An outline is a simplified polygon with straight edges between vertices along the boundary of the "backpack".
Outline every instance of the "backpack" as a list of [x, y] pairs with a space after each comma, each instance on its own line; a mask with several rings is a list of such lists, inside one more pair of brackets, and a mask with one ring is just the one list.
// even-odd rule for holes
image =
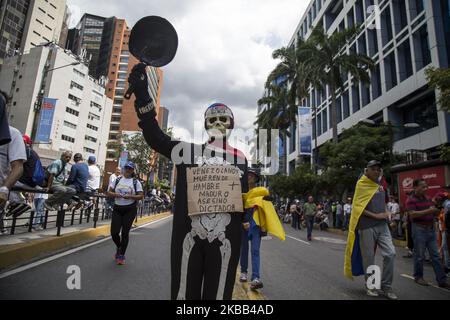
[[[48, 182], [50, 175], [50, 174], [48, 170], [45, 170], [44, 176], [44, 180], [42, 184], [39, 186], [43, 187], [47, 187], [48, 186]], [[64, 171], [66, 164], [67, 163], [63, 163], [63, 164], [60, 170], [54, 177], [55, 178], [61, 175]]]
[[27, 160], [23, 165], [23, 174], [19, 181], [31, 187], [41, 186], [44, 184], [45, 176], [45, 172], [43, 168], [42, 164], [38, 155], [35, 151], [28, 147], [26, 147]]
[[[137, 184], [138, 180], [135, 178], [133, 178], [133, 185], [135, 193], [136, 195], [137, 193]], [[117, 178], [116, 179], [114, 183], [114, 186], [113, 190], [115, 193], [115, 190], [118, 184], [122, 178], [122, 176]]]

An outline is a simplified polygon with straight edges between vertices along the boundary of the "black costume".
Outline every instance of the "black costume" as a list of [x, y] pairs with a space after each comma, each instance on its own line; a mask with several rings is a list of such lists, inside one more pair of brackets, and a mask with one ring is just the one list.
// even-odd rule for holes
[[[138, 124], [142, 129], [146, 141], [154, 150], [175, 162], [177, 170], [176, 196], [175, 200], [171, 249], [171, 299], [222, 299], [231, 300], [240, 253], [242, 226], [244, 216], [243, 212], [203, 214], [196, 216], [188, 216], [187, 187], [187, 181], [186, 172], [188, 168], [208, 165], [230, 165], [239, 168], [242, 193], [248, 192], [247, 169], [247, 161], [240, 151], [227, 145], [222, 139], [220, 143], [215, 142], [198, 145], [173, 140], [160, 129], [156, 119], [153, 103], [147, 94], [147, 86], [144, 66], [140, 65], [135, 66], [128, 81], [134, 85], [137, 99], [135, 103], [136, 112], [141, 120]], [[175, 147], [174, 154], [185, 155], [184, 163], [176, 163], [172, 157], [172, 152]], [[190, 155], [182, 153], [191, 150]]]

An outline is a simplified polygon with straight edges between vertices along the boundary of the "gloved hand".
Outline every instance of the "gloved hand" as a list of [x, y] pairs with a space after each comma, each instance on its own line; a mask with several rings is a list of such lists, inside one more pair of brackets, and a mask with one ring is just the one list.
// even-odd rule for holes
[[134, 87], [134, 93], [136, 98], [135, 103], [135, 109], [138, 116], [140, 120], [152, 118], [156, 117], [156, 113], [154, 109], [154, 103], [149, 93], [148, 88], [148, 81], [146, 71], [146, 64], [140, 63], [134, 66], [129, 76], [128, 81], [130, 85]]

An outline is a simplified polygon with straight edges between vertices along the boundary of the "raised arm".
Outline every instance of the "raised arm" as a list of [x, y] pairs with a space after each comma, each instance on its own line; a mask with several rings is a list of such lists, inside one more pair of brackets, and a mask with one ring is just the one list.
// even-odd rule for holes
[[148, 77], [146, 70], [146, 64], [140, 63], [134, 66], [128, 80], [129, 84], [134, 87], [134, 93], [136, 98], [135, 103], [135, 110], [140, 121], [138, 125], [142, 128], [144, 137], [149, 146], [159, 153], [171, 159], [171, 152], [175, 145], [179, 143], [178, 141], [172, 141], [172, 138], [163, 132], [160, 128], [156, 119], [156, 114], [154, 102], [151, 97], [149, 92]]

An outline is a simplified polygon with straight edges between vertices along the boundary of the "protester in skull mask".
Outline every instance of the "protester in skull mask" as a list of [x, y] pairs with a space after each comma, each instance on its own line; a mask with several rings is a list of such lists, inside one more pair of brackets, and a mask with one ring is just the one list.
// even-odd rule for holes
[[[208, 107], [204, 115], [204, 124], [210, 139], [204, 144], [200, 145], [172, 140], [158, 126], [154, 104], [148, 91], [148, 77], [144, 64], [138, 64], [133, 69], [128, 80], [133, 87], [136, 98], [135, 105], [136, 113], [140, 120], [139, 125], [142, 129], [147, 142], [153, 149], [172, 160], [177, 166], [177, 179], [171, 250], [171, 299], [231, 299], [240, 254], [241, 236], [241, 224], [243, 220], [243, 208], [233, 212], [219, 211], [215, 209], [203, 214], [189, 215], [189, 206], [192, 202], [193, 191], [189, 188], [188, 177], [192, 176], [196, 167], [211, 168], [225, 166], [234, 170], [233, 177], [237, 177], [239, 183], [232, 185], [240, 192], [248, 192], [247, 171], [247, 161], [242, 152], [228, 145], [227, 140], [231, 130], [234, 126], [234, 117], [231, 109], [221, 103], [215, 103]], [[200, 196], [199, 201], [206, 200]]]

